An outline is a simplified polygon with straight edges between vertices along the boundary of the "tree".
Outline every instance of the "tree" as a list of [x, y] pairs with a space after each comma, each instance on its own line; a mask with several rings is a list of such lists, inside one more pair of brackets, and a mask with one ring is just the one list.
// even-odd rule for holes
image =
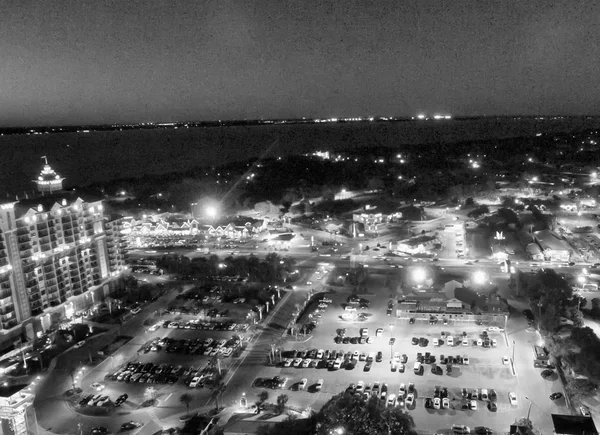
[[186, 406], [187, 414], [188, 416], [189, 414], [189, 406], [192, 401], [193, 401], [193, 397], [192, 395], [187, 393], [182, 393], [179, 399], [179, 401], [180, 403]]
[[282, 394], [277, 397], [277, 409], [279, 414], [282, 414], [285, 409], [286, 404], [288, 401], [288, 397], [286, 394]]
[[269, 392], [265, 390], [262, 390], [258, 395], [259, 400], [261, 404], [267, 401], [269, 397]]
[[222, 383], [224, 382], [219, 382], [212, 390], [211, 394], [211, 398], [215, 399], [216, 404], [216, 408], [218, 411], [219, 407], [219, 400], [226, 389], [226, 384]]
[[339, 394], [324, 405], [317, 416], [318, 427], [317, 434], [322, 435], [328, 434], [340, 427], [345, 428], [345, 434], [356, 435], [377, 435], [389, 433], [400, 435], [416, 435], [414, 428], [414, 422], [411, 416], [399, 408], [386, 408], [385, 403], [374, 396], [367, 401], [358, 396], [346, 394]]

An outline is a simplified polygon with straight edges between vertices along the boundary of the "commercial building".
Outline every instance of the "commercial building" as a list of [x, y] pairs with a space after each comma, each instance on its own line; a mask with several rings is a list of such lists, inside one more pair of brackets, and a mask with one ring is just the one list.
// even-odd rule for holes
[[68, 192], [62, 190], [62, 179], [47, 163], [36, 181], [39, 194], [32, 198], [28, 197], [9, 202], [0, 203], [0, 351], [10, 347], [23, 336], [30, 340], [43, 334], [54, 321], [64, 317], [72, 318], [75, 313], [100, 301], [109, 291], [108, 279], [117, 275], [125, 268], [124, 242], [121, 236], [122, 222], [120, 217], [106, 217], [101, 200], [84, 200], [72, 191]]
[[533, 233], [534, 240], [537, 242], [541, 249], [546, 260], [565, 262], [569, 262], [572, 250], [568, 243], [555, 233], [549, 230], [541, 230]]

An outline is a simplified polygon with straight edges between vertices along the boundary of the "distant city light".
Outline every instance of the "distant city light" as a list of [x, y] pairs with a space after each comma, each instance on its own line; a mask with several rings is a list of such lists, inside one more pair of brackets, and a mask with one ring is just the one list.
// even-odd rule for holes
[[418, 114], [417, 117], [418, 119], [422, 120], [426, 119], [426, 115], [422, 114]]

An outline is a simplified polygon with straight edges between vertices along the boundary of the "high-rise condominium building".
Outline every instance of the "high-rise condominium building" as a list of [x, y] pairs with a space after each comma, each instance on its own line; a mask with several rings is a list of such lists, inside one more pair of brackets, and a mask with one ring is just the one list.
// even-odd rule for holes
[[121, 236], [121, 220], [105, 216], [102, 200], [82, 199], [72, 191], [64, 191], [62, 187], [63, 179], [46, 163], [36, 183], [38, 192], [34, 197], [0, 203], [0, 351], [11, 346], [22, 337], [30, 339], [45, 332], [52, 323], [64, 318], [72, 318], [76, 312], [89, 308], [103, 299], [109, 292], [108, 282], [125, 268], [124, 255], [124, 242]]

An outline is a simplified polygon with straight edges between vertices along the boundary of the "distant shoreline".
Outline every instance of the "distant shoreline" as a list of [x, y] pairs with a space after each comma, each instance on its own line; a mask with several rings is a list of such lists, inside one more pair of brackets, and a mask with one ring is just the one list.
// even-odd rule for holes
[[31, 135], [0, 136], [0, 194], [9, 198], [33, 189], [32, 180], [38, 175], [43, 163], [40, 157], [45, 155], [54, 169], [66, 179], [66, 186], [82, 186], [105, 180], [141, 177], [146, 174], [162, 174], [192, 170], [196, 168], [216, 166], [263, 156], [270, 157], [304, 153], [319, 150], [341, 151], [363, 147], [384, 147], [400, 149], [404, 146], [411, 146], [505, 139], [521, 137], [534, 137], [538, 134], [551, 134], [600, 128], [600, 118], [567, 118], [552, 120], [529, 118], [517, 120], [494, 117], [465, 121], [373, 123], [337, 123], [248, 126], [236, 126], [220, 128], [191, 128], [109, 131]]

